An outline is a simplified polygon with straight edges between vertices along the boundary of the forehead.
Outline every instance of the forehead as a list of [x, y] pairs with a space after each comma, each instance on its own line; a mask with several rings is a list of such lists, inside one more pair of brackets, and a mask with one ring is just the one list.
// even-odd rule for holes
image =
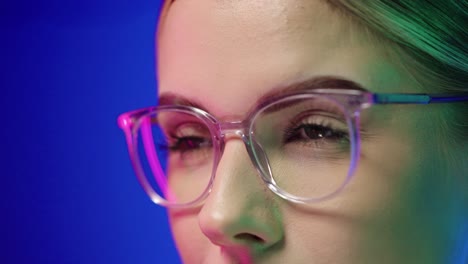
[[203, 103], [209, 108], [227, 115], [247, 109], [255, 100], [274, 88], [320, 75], [335, 76], [352, 80], [366, 87], [379, 87], [382, 91], [387, 87], [393, 87], [393, 91], [401, 84], [398, 70], [386, 57], [385, 52], [370, 40], [365, 30], [353, 25], [323, 0], [259, 0], [255, 1], [245, 0], [232, 1], [212, 0], [177, 0], [170, 7], [161, 25], [158, 42], [158, 76], [160, 93], [169, 92], [176, 93]]

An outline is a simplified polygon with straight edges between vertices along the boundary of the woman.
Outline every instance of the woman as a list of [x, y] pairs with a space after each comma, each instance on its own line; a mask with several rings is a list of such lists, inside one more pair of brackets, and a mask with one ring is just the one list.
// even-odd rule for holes
[[184, 263], [468, 263], [468, 154], [467, 104], [468, 98], [467, 1], [408, 0], [404, 1], [298, 0], [248, 1], [178, 0], [165, 2], [158, 30], [158, 55], [159, 107], [139, 110], [122, 115], [120, 123], [127, 133], [130, 153], [141, 184], [154, 202], [168, 207], [173, 234]]

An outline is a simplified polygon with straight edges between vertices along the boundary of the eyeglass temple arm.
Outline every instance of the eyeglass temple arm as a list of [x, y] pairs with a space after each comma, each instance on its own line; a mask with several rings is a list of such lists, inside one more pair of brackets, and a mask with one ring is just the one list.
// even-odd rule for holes
[[419, 94], [372, 94], [373, 104], [419, 104], [442, 103], [447, 103], [468, 101], [468, 95], [454, 96], [437, 95]]

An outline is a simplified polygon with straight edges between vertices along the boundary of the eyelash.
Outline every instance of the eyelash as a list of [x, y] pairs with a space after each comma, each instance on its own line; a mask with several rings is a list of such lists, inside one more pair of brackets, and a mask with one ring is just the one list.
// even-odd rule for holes
[[[167, 145], [167, 149], [172, 152], [179, 152], [184, 153], [190, 151], [199, 150], [200, 148], [207, 147], [211, 147], [212, 145], [211, 140], [206, 140], [205, 138], [194, 136], [183, 136], [179, 137], [174, 135], [170, 135], [171, 141], [175, 141], [174, 143]], [[195, 142], [195, 146], [191, 146], [189, 145], [194, 142]]]
[[[311, 144], [316, 147], [320, 143], [317, 141], [330, 141], [340, 143], [349, 143], [349, 131], [337, 128], [334, 128], [330, 121], [324, 120], [328, 117], [320, 117], [320, 120], [316, 121], [305, 121], [305, 119], [302, 119], [298, 122], [293, 121], [284, 129], [283, 134], [283, 144], [287, 144], [297, 142], [302, 142], [306, 144], [306, 145]], [[315, 132], [320, 132], [317, 134], [317, 138], [311, 138], [305, 130], [306, 129], [314, 129]], [[302, 133], [306, 133], [305, 137]], [[315, 118], [313, 117], [307, 117], [310, 118]]]

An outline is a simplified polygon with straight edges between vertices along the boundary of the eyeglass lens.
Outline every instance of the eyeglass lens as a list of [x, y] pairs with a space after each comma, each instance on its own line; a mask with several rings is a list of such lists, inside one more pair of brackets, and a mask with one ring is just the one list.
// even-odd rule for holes
[[[257, 158], [253, 161], [265, 171], [273, 174], [264, 176], [272, 179], [278, 188], [292, 195], [305, 198], [319, 198], [331, 194], [337, 190], [346, 182], [351, 161], [351, 140], [347, 116], [343, 107], [337, 102], [324, 96], [312, 96], [305, 98], [292, 98], [273, 103], [259, 111], [253, 118], [250, 134], [255, 147], [251, 150]], [[178, 204], [183, 204], [193, 202], [202, 195], [209, 186], [215, 165], [216, 149], [213, 143], [212, 126], [209, 121], [194, 112], [177, 110], [160, 110], [142, 118], [139, 127], [137, 150], [142, 170], [155, 192], [167, 201]]]

